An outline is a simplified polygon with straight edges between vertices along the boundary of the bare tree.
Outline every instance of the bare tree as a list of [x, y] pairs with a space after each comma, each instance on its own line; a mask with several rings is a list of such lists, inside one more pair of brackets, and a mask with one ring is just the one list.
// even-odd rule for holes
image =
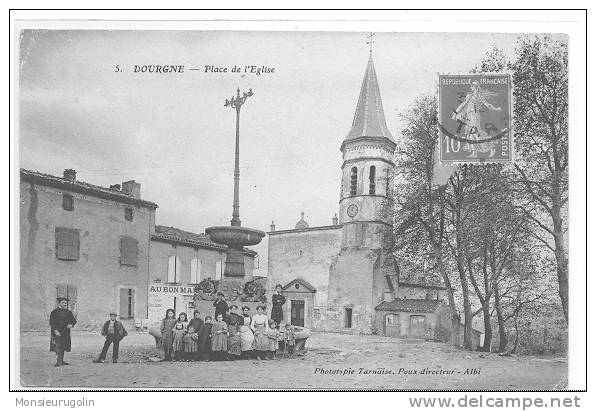
[[398, 163], [396, 179], [396, 205], [400, 223], [396, 227], [395, 232], [398, 252], [422, 254], [433, 262], [433, 268], [439, 272], [446, 288], [448, 300], [452, 313], [451, 342], [459, 346], [459, 318], [457, 314], [453, 287], [446, 268], [444, 251], [445, 245], [444, 233], [445, 217], [445, 189], [433, 185], [434, 155], [438, 143], [437, 114], [437, 102], [433, 96], [421, 96], [400, 116], [405, 125], [402, 133], [404, 143], [398, 154]]

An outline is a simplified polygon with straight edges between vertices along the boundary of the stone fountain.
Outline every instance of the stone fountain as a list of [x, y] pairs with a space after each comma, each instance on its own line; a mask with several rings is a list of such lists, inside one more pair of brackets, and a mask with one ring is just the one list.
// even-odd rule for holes
[[247, 92], [240, 93], [239, 87], [235, 96], [225, 102], [224, 106], [232, 108], [236, 110], [236, 129], [235, 152], [234, 186], [233, 212], [230, 226], [217, 226], [206, 228], [205, 232], [213, 242], [227, 246], [226, 264], [224, 274], [225, 278], [245, 278], [244, 255], [243, 247], [256, 245], [259, 244], [265, 235], [265, 232], [257, 229], [242, 227], [239, 212], [239, 179], [240, 175], [239, 166], [239, 145], [240, 123], [240, 114], [241, 108], [249, 97], [253, 95], [252, 88]]

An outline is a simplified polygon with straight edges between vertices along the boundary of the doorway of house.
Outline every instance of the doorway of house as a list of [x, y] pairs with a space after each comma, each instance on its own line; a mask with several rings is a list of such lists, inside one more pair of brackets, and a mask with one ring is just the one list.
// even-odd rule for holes
[[345, 308], [344, 327], [347, 328], [352, 328], [352, 308]]
[[410, 315], [410, 329], [409, 338], [425, 338], [425, 320], [427, 318], [423, 315]]
[[291, 325], [299, 326], [304, 328], [304, 319], [305, 307], [304, 300], [291, 300]]
[[386, 336], [395, 337], [399, 337], [399, 314], [391, 313], [390, 313], [386, 315], [385, 320], [385, 334]]
[[134, 318], [134, 289], [128, 288], [120, 288], [120, 310], [119, 314], [121, 319], [127, 319]]

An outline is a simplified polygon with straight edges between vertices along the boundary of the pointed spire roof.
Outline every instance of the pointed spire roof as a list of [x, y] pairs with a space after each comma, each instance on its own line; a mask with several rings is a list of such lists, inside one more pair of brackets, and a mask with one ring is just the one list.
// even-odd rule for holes
[[373, 60], [371, 51], [362, 85], [351, 129], [344, 141], [362, 137], [384, 137], [392, 141], [394, 141], [392, 136], [386, 124], [382, 102]]

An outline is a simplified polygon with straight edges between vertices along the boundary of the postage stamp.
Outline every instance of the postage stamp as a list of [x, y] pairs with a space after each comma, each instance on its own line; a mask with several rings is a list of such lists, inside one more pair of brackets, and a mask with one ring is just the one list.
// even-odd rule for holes
[[440, 141], [440, 159], [444, 162], [464, 162], [468, 163], [485, 162], [508, 162], [513, 160], [512, 151], [511, 75], [502, 73], [456, 74], [439, 75], [439, 119]]

